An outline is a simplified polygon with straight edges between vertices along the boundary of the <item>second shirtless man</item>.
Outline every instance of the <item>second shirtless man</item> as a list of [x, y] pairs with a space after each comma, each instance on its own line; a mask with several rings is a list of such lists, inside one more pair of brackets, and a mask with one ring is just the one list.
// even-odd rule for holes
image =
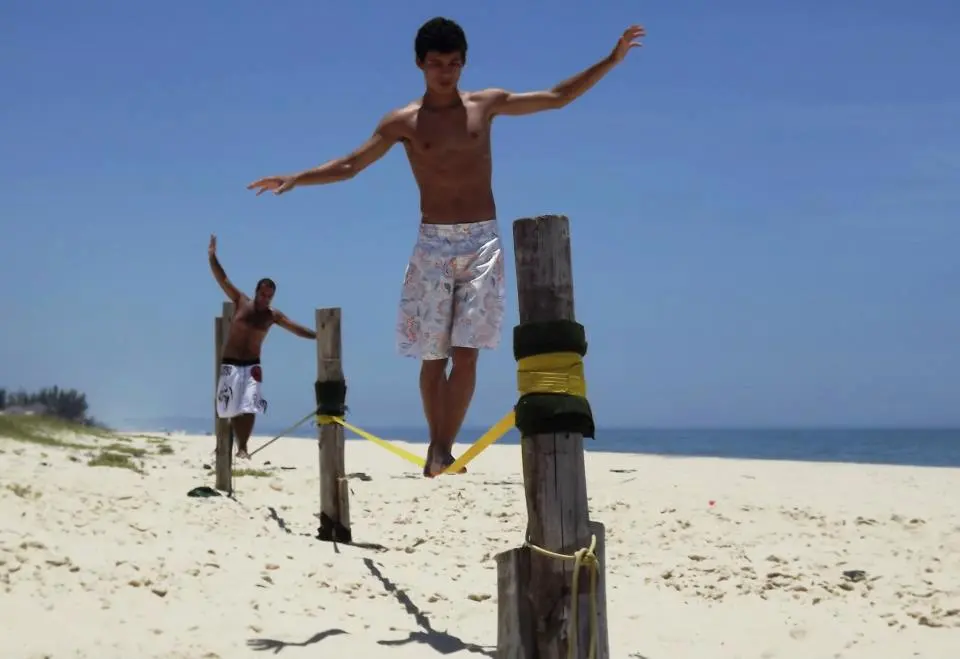
[[271, 305], [276, 289], [274, 281], [265, 277], [258, 282], [252, 299], [239, 290], [228, 278], [216, 255], [216, 237], [211, 235], [208, 250], [209, 263], [215, 279], [227, 296], [235, 305], [228, 336], [222, 350], [216, 396], [216, 409], [218, 418], [230, 420], [237, 442], [237, 458], [249, 458], [248, 443], [255, 424], [255, 414], [266, 412], [267, 402], [262, 395], [262, 383], [261, 348], [269, 330], [275, 323], [301, 338], [316, 339], [316, 332], [294, 322]]
[[[417, 66], [423, 71], [427, 91], [421, 98], [384, 116], [371, 137], [353, 153], [300, 173], [267, 177], [250, 184], [247, 188], [281, 194], [300, 186], [334, 183], [350, 179], [385, 155], [397, 142], [403, 145], [420, 192], [421, 220], [418, 237], [403, 280], [397, 326], [397, 343], [400, 354], [421, 359], [420, 391], [431, 438], [423, 474], [432, 477], [454, 462], [452, 449], [474, 392], [479, 349], [493, 349], [499, 344], [504, 306], [504, 260], [492, 190], [491, 121], [498, 115], [525, 115], [563, 107], [587, 91], [638, 45], [645, 32], [641, 26], [631, 26], [621, 36], [613, 50], [598, 63], [548, 90], [520, 94], [494, 88], [473, 92], [460, 92], [458, 84], [468, 48], [464, 30], [454, 21], [439, 16], [426, 22], [417, 33], [414, 46]], [[448, 358], [453, 364], [447, 375]]]

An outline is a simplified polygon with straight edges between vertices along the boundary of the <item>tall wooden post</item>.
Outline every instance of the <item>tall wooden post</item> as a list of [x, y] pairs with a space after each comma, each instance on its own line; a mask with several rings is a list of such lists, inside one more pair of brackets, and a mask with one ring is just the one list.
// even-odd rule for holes
[[[597, 537], [595, 552], [600, 560], [597, 590], [597, 659], [609, 659], [604, 570], [604, 526], [589, 519], [582, 435], [576, 432], [521, 437], [524, 484], [528, 516], [527, 541], [543, 549], [568, 555], [589, 545], [591, 534]], [[498, 554], [498, 659], [566, 659], [568, 650], [568, 624], [571, 614], [571, 585], [574, 563], [545, 556], [525, 547]], [[567, 216], [549, 215], [516, 220], [513, 226], [520, 323], [575, 319], [569, 224]], [[586, 659], [590, 645], [590, 574], [584, 567], [579, 577], [577, 649], [573, 656]]]
[[[324, 424], [319, 426], [320, 510], [320, 525], [318, 533], [319, 540], [348, 543], [352, 542], [349, 508], [349, 484], [345, 476], [345, 447], [344, 428], [338, 424]], [[317, 339], [317, 355], [318, 359], [317, 382], [340, 381], [344, 379], [342, 364], [341, 308], [316, 309], [315, 316]]]
[[214, 414], [216, 439], [215, 488], [232, 494], [232, 464], [233, 434], [230, 419], [220, 419], [216, 414], [216, 397], [219, 393], [216, 388], [220, 372], [220, 363], [223, 347], [227, 343], [235, 305], [231, 302], [224, 302], [222, 308], [222, 316], [216, 319], [215, 356], [216, 375], [215, 383]]
[[214, 436], [218, 436], [219, 424], [219, 418], [217, 412], [217, 401], [219, 381], [221, 352], [222, 352], [223, 320], [222, 316], [215, 316], [214, 347], [214, 363], [215, 367], [214, 382], [213, 413], [213, 432]]

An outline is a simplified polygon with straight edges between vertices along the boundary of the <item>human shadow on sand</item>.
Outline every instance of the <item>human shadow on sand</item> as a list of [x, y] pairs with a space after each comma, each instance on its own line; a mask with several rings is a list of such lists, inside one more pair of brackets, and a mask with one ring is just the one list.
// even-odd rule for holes
[[273, 639], [259, 638], [247, 640], [247, 646], [256, 651], [271, 651], [275, 654], [288, 647], [306, 647], [317, 643], [329, 637], [348, 633], [340, 629], [331, 629], [318, 633], [304, 641], [300, 642], [290, 642]]
[[406, 639], [396, 640], [381, 640], [376, 643], [385, 646], [399, 646], [411, 643], [421, 643], [429, 647], [439, 654], [444, 655], [454, 654], [463, 650], [493, 658], [496, 653], [492, 650], [478, 645], [466, 643], [459, 638], [447, 633], [434, 630], [428, 617], [414, 604], [410, 598], [382, 573], [371, 559], [365, 558], [363, 562], [373, 576], [379, 580], [383, 586], [385, 591], [394, 597], [414, 619], [422, 631], [410, 632]]

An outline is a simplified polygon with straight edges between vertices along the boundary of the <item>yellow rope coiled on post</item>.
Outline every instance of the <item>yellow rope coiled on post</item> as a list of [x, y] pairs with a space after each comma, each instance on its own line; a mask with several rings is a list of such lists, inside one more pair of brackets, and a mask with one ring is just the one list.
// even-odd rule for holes
[[588, 659], [595, 659], [597, 651], [598, 635], [598, 618], [597, 587], [600, 564], [599, 558], [595, 555], [596, 543], [596, 536], [592, 535], [589, 547], [580, 549], [572, 555], [561, 554], [547, 550], [527, 542], [526, 546], [542, 555], [559, 560], [574, 560], [574, 568], [571, 586], [571, 612], [568, 629], [568, 648], [567, 655], [568, 659], [576, 659], [578, 647], [578, 618], [579, 576], [581, 567], [587, 567], [590, 571], [590, 639], [588, 653]]
[[517, 360], [517, 387], [520, 395], [535, 394], [565, 394], [582, 397], [586, 397], [586, 382], [582, 358], [577, 352], [557, 352], [530, 356]]

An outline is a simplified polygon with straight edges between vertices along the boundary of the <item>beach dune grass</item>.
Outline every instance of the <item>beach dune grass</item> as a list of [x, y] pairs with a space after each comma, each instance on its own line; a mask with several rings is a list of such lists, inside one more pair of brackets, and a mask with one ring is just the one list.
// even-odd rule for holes
[[95, 467], [108, 467], [128, 469], [142, 475], [143, 471], [132, 459], [129, 453], [122, 453], [110, 450], [102, 450], [95, 456], [88, 461], [88, 466]]
[[[143, 460], [152, 455], [171, 455], [175, 450], [163, 439], [147, 447], [135, 446], [132, 438], [96, 427], [70, 422], [59, 418], [35, 415], [0, 415], [0, 441], [9, 440], [47, 447], [86, 451], [87, 465], [93, 467], [108, 467], [126, 469], [139, 474], [145, 474]], [[77, 462], [81, 460], [73, 455], [70, 460]], [[256, 476], [261, 474], [251, 473], [242, 475]]]
[[0, 414], [0, 438], [4, 438], [46, 446], [81, 449], [94, 448], [90, 444], [76, 441], [85, 436], [106, 439], [116, 439], [115, 435], [100, 428], [72, 422], [53, 417], [33, 415], [14, 415]]
[[148, 453], [146, 449], [134, 446], [127, 445], [119, 443], [113, 443], [104, 447], [104, 450], [116, 453], [128, 455], [132, 457], [142, 457]]

